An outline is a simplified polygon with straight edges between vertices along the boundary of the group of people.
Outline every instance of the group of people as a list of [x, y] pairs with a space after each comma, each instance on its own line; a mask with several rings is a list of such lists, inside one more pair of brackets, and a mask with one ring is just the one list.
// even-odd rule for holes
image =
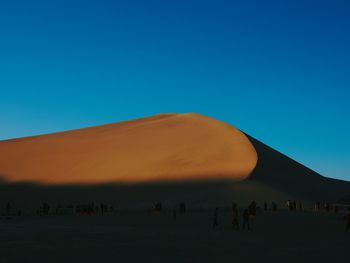
[[[242, 229], [245, 230], [250, 230], [250, 217], [254, 217], [256, 216], [257, 204], [254, 200], [253, 202], [251, 202], [249, 206], [243, 210], [242, 217]], [[233, 202], [231, 207], [232, 213], [232, 225], [234, 230], [239, 230], [240, 228], [239, 212], [238, 205], [234, 202]], [[219, 208], [215, 208], [214, 212], [213, 221], [213, 228], [215, 228], [219, 226], [218, 219], [219, 212]]]
[[[59, 215], [65, 213], [62, 211], [68, 210], [78, 215], [103, 215], [107, 213], [113, 213], [114, 209], [113, 207], [103, 203], [95, 204], [94, 203], [78, 204], [74, 207], [71, 203], [65, 207], [60, 204], [51, 208], [47, 202], [44, 202], [36, 211], [36, 215], [47, 215], [52, 214]], [[250, 230], [250, 218], [257, 216], [257, 203], [253, 200], [249, 206], [244, 209], [242, 213], [242, 230]], [[234, 230], [240, 230], [240, 222], [239, 209], [237, 203], [233, 202], [231, 206], [232, 218], [232, 225]], [[338, 205], [333, 205], [326, 203], [316, 202], [313, 207], [314, 211], [321, 211], [322, 207], [327, 212], [333, 211], [338, 214], [339, 209]], [[303, 209], [303, 205], [299, 200], [298, 204], [295, 200], [287, 200], [286, 205], [290, 212], [299, 209], [301, 212]], [[10, 216], [16, 214], [19, 216], [22, 214], [22, 209], [14, 212], [11, 203], [8, 202], [5, 207], [5, 215]], [[213, 228], [219, 227], [219, 208], [215, 208], [213, 218]], [[346, 232], [350, 231], [350, 207], [347, 207], [348, 212], [345, 217], [346, 223]], [[161, 212], [163, 208], [161, 202], [156, 202], [153, 207], [153, 211], [157, 212]], [[186, 206], [184, 202], [179, 204], [178, 210], [182, 214], [186, 214]], [[277, 203], [273, 202], [271, 204], [271, 210], [276, 213], [278, 209]], [[270, 210], [266, 201], [263, 204], [264, 211]], [[173, 217], [176, 218], [177, 214], [177, 208], [174, 206], [173, 213]]]
[[298, 208], [301, 212], [303, 210], [303, 206], [302, 202], [299, 201], [298, 203], [294, 200], [288, 200], [286, 204], [286, 205], [290, 212], [291, 211], [296, 211]]

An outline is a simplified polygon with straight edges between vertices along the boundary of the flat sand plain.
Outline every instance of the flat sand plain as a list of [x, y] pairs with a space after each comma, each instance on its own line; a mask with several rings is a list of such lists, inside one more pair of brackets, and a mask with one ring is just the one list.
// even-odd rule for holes
[[228, 208], [219, 208], [219, 228], [212, 229], [213, 208], [208, 208], [201, 210], [193, 210], [184, 215], [179, 215], [174, 219], [170, 209], [158, 214], [148, 211], [117, 211], [110, 215], [104, 216], [24, 216], [11, 219], [1, 218], [0, 223], [0, 263], [19, 262], [130, 262], [348, 262], [350, 250], [350, 233], [345, 233], [345, 222], [342, 214], [338, 214], [322, 212], [291, 212], [283, 210], [277, 213], [258, 211], [257, 217], [251, 219], [251, 231], [234, 231], [231, 226], [231, 214]]

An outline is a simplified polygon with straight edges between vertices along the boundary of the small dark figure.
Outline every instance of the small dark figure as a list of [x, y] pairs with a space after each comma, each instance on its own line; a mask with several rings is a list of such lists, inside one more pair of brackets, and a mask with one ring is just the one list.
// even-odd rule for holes
[[268, 210], [268, 206], [266, 200], [264, 203], [264, 211], [267, 211]]
[[157, 212], [161, 212], [162, 210], [162, 203], [161, 202], [157, 202], [154, 206], [154, 211]]
[[17, 213], [18, 216], [21, 216], [22, 214], [22, 210], [20, 208]]
[[350, 213], [348, 213], [346, 219], [346, 228], [345, 232], [349, 232], [348, 231], [350, 228]]
[[50, 206], [49, 207], [48, 203], [44, 202], [46, 203], [43, 203], [43, 205], [42, 210], [44, 215], [48, 215], [49, 214]]
[[237, 209], [237, 204], [234, 202], [233, 201], [231, 208], [232, 206], [232, 210], [234, 213]]
[[302, 211], [303, 210], [303, 206], [300, 200], [299, 203], [299, 210]]
[[272, 202], [272, 208], [273, 212], [277, 212], [278, 208], [277, 204], [274, 202]]
[[337, 207], [336, 205], [334, 208], [334, 213], [338, 213], [339, 209], [338, 205]]
[[236, 208], [233, 212], [233, 218], [232, 223], [234, 231], [235, 230], [239, 230], [239, 218], [238, 209]]
[[101, 216], [102, 215], [103, 216], [105, 208], [104, 204], [102, 203], [100, 203]]
[[249, 209], [245, 209], [243, 213], [243, 230], [245, 230], [247, 226], [247, 230], [250, 230], [250, 225], [249, 218], [250, 214]]
[[218, 226], [218, 208], [215, 208], [213, 219], [213, 228], [214, 228]]
[[330, 210], [330, 205], [331, 204], [327, 203], [325, 205], [325, 209], [328, 213]]
[[179, 210], [181, 214], [185, 214], [186, 212], [186, 206], [184, 202], [182, 202], [181, 204], [180, 202], [179, 209]]
[[250, 215], [254, 217], [256, 216], [256, 214], [257, 204], [254, 200], [249, 206], [248, 208], [249, 212]]

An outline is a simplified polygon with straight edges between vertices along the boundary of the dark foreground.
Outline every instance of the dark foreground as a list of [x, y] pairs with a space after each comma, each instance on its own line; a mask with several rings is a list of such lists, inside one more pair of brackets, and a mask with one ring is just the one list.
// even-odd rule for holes
[[185, 215], [178, 215], [175, 220], [171, 212], [156, 214], [149, 212], [121, 212], [106, 216], [24, 216], [11, 219], [1, 218], [0, 223], [0, 263], [15, 262], [111, 262], [282, 262], [348, 262], [350, 255], [350, 231], [344, 234], [345, 222], [341, 214], [305, 212], [295, 212], [281, 211], [277, 213], [267, 212], [259, 212], [256, 218], [251, 219], [251, 231], [233, 231], [231, 224], [231, 215], [228, 210], [219, 212], [219, 226], [216, 230], [212, 229], [213, 211], [190, 212]]

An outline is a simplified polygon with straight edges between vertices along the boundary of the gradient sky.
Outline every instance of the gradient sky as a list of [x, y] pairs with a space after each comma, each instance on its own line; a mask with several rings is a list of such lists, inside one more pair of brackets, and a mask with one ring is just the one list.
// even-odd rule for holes
[[52, 132], [130, 119], [165, 112], [198, 112], [228, 122], [273, 147], [326, 176], [350, 180], [350, 1], [345, 0], [285, 1], [189, 1], [170, 0], [162, 1], [71, 1], [20, 1], [12, 0], [0, 2], [0, 139], [6, 139]]

